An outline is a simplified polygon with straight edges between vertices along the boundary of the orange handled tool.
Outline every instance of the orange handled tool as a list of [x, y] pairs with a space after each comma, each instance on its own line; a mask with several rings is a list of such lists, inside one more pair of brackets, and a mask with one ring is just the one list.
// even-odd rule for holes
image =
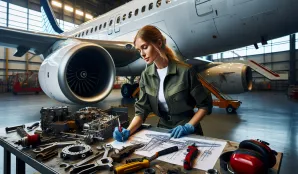
[[133, 162], [122, 165], [115, 168], [114, 173], [117, 174], [124, 174], [136, 172], [142, 169], [150, 167], [150, 162], [155, 159], [159, 157], [160, 156], [172, 153], [178, 151], [178, 146], [174, 146], [160, 151], [155, 153], [153, 156], [147, 159], [148, 158], [145, 158], [141, 161]]

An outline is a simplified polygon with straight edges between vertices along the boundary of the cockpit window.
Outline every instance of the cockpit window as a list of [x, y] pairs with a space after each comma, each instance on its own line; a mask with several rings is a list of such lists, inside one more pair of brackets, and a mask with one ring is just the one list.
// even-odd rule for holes
[[124, 22], [126, 18], [126, 14], [124, 14], [122, 19]]
[[139, 15], [138, 14], [138, 11], [140, 10], [136, 9], [135, 12], [135, 16]]

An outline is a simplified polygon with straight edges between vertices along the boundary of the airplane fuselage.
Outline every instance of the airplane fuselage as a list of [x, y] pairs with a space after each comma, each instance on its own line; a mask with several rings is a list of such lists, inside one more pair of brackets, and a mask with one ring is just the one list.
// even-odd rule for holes
[[[162, 0], [158, 8], [157, 1], [140, 0], [136, 0], [125, 4], [107, 13], [81, 25], [77, 28], [71, 31], [63, 33], [63, 35], [83, 38], [104, 40], [125, 41], [132, 41], [138, 30], [142, 27], [149, 24], [157, 26], [163, 33], [167, 39], [167, 43], [177, 52], [186, 58], [191, 58], [206, 55], [256, 43], [262, 42], [264, 43], [268, 40], [294, 33], [298, 31], [298, 22], [297, 24], [298, 14], [294, 12], [298, 7], [298, 3], [294, 0], [192, 0], [173, 0], [168, 3], [164, 0]], [[136, 16], [136, 10], [138, 11]]]

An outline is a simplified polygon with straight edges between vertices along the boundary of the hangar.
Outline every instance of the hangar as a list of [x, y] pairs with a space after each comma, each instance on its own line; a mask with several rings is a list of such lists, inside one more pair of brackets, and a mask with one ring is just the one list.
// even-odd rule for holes
[[[291, 0], [268, 2], [270, 1], [245, 0], [238, 2], [230, 0], [216, 1], [183, 0], [179, 1], [170, 0], [134, 1], [124, 0], [110, 1], [106, 0], [2, 0], [0, 4], [0, 69], [1, 127], [2, 164], [0, 168], [6, 173], [62, 173], [58, 165], [63, 159], [59, 158], [62, 147], [58, 153], [59, 163], [35, 161], [32, 155], [26, 156], [25, 152], [9, 146], [7, 138], [21, 139], [17, 132], [5, 132], [5, 127], [12, 128], [17, 125], [28, 125], [41, 120], [40, 129], [44, 129], [43, 111], [52, 107], [53, 113], [59, 115], [57, 110], [67, 107], [70, 113], [83, 112], [82, 108], [99, 108], [105, 110], [115, 106], [127, 107], [128, 121], [132, 121], [135, 115], [135, 104], [138, 100], [140, 88], [138, 84], [141, 73], [147, 66], [142, 58], [142, 52], [133, 43], [133, 38], [141, 27], [151, 24], [159, 28], [167, 43], [176, 53], [194, 66], [201, 78], [206, 79], [205, 88], [213, 94], [213, 112], [200, 121], [205, 137], [220, 139], [228, 144], [232, 142], [236, 144], [248, 139], [259, 139], [270, 143], [270, 148], [278, 152], [276, 158], [277, 162], [269, 171], [275, 173], [291, 173], [298, 159], [297, 142], [297, 103], [298, 97], [297, 38], [297, 15], [293, 11], [298, 5]], [[160, 118], [153, 113], [146, 119], [146, 123], [154, 127], [158, 126]], [[228, 112], [228, 106], [222, 107], [217, 103], [236, 101], [240, 105]], [[66, 124], [70, 130], [74, 122], [65, 122], [65, 118], [59, 117], [63, 124], [53, 124], [58, 131]], [[149, 166], [158, 173], [169, 168], [164, 161], [159, 167]], [[173, 84], [182, 92], [184, 88], [182, 83]], [[252, 166], [248, 166], [244, 171], [259, 170]], [[212, 168], [224, 172], [219, 165], [214, 164]], [[94, 82], [91, 73], [96, 73]], [[265, 159], [258, 159], [265, 165]], [[150, 94], [155, 94], [149, 90], [144, 91]], [[222, 152], [227, 151], [227, 144]], [[232, 168], [236, 171], [244, 169]], [[212, 89], [218, 92], [216, 96]], [[177, 95], [173, 100], [179, 100]], [[75, 71], [74, 75], [69, 71]]]

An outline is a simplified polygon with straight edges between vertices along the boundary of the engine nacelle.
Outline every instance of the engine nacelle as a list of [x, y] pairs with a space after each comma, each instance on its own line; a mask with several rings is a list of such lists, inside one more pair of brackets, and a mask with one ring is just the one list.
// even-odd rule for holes
[[249, 91], [252, 89], [252, 73], [251, 68], [243, 64], [239, 63], [222, 63], [214, 64], [216, 63], [211, 63], [210, 68], [206, 69], [205, 70], [200, 72], [200, 73], [206, 80], [217, 88], [221, 92], [227, 94], [237, 94]]
[[111, 56], [107, 50], [97, 44], [81, 42], [77, 40], [73, 40], [71, 41], [67, 41], [67, 44], [59, 43], [57, 49], [44, 60], [39, 71], [39, 79], [40, 85], [44, 92], [50, 97], [64, 103], [76, 103], [85, 104], [96, 103], [102, 100], [108, 96], [113, 88], [116, 72], [114, 62]]

